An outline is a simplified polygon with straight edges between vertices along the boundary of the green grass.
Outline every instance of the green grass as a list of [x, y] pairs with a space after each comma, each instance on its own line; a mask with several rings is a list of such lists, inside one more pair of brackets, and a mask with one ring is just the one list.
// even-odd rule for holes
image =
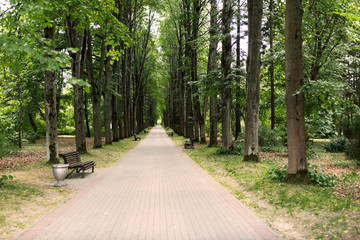
[[[360, 183], [360, 177], [358, 173], [358, 169], [354, 161], [346, 159], [343, 154], [333, 154], [325, 153], [320, 143], [316, 142], [313, 147], [313, 158], [310, 160], [311, 164], [316, 164], [322, 167], [331, 166], [339, 167], [343, 169], [347, 169], [347, 173], [340, 175], [340, 184], [335, 187], [322, 187], [315, 185], [292, 185], [265, 178], [265, 173], [272, 168], [280, 167], [286, 164], [286, 160], [283, 152], [279, 153], [271, 153], [261, 154], [262, 162], [258, 163], [246, 162], [242, 162], [243, 156], [217, 154], [217, 148], [210, 148], [205, 145], [195, 144], [195, 149], [185, 151], [190, 157], [225, 187], [236, 197], [261, 216], [267, 216], [265, 220], [269, 222], [284, 214], [288, 215], [301, 225], [304, 224], [304, 227], [299, 227], [306, 237], [316, 239], [339, 239], [347, 237], [352, 237], [360, 238], [358, 223], [360, 212], [360, 201], [351, 195], [341, 196], [336, 193], [335, 189], [338, 187], [350, 187]], [[180, 146], [183, 146], [185, 138], [177, 136], [172, 139]], [[257, 204], [257, 200], [261, 200], [270, 205], [272, 209], [265, 209]], [[305, 216], [318, 216], [313, 219]]]

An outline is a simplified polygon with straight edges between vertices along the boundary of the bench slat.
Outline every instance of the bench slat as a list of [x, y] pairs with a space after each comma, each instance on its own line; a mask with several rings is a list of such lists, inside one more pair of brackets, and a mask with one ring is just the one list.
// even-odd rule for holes
[[[83, 171], [82, 176], [83, 179], [84, 175], [84, 171], [90, 168], [94, 171], [94, 166], [95, 168], [96, 164], [94, 161], [81, 162], [79, 153], [75, 151], [71, 152], [68, 152], [60, 154], [58, 155], [63, 158], [65, 164], [69, 164], [69, 169], [75, 169], [72, 171], [76, 170], [76, 172], [80, 172], [81, 170]], [[68, 177], [72, 172], [67, 176]]]

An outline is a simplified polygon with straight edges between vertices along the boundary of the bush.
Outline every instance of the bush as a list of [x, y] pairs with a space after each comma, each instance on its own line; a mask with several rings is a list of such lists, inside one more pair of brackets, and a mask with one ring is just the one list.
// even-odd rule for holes
[[278, 180], [282, 182], [284, 182], [287, 176], [288, 171], [287, 170], [287, 166], [283, 166], [282, 168], [275, 168], [268, 170], [265, 174], [265, 178], [269, 178], [273, 180]]
[[279, 153], [286, 152], [286, 149], [284, 147], [274, 146], [262, 146], [264, 147], [260, 147], [261, 151], [266, 152], [275, 153]]
[[336, 176], [334, 175], [329, 174], [325, 174], [321, 172], [318, 171], [318, 166], [314, 164], [315, 165], [309, 166], [309, 173], [312, 184], [313, 183], [322, 187], [332, 187], [336, 185], [337, 185], [338, 181]]
[[233, 144], [230, 148], [226, 149], [226, 148], [221, 147], [217, 149], [216, 153], [222, 155], [226, 155], [230, 154], [237, 155], [242, 155], [242, 150], [243, 152], [242, 145], [235, 145]]
[[348, 141], [345, 146], [345, 151], [344, 151], [346, 154], [347, 155], [351, 158], [356, 159], [360, 164], [360, 149], [357, 145], [352, 142]]
[[0, 188], [4, 185], [4, 181], [11, 180], [13, 180], [13, 176], [9, 175], [2, 175], [0, 178]]
[[30, 131], [25, 134], [25, 138], [31, 143], [35, 143], [37, 139], [41, 138], [40, 137], [40, 134], [38, 132]]
[[349, 141], [350, 142], [346, 144], [345, 149], [346, 154], [360, 162], [360, 116], [358, 116], [351, 119], [345, 118], [342, 123], [343, 124], [344, 134]]
[[1, 134], [0, 135], [0, 158], [5, 156], [12, 155], [16, 154], [18, 152], [19, 148], [6, 138], [6, 137]]
[[324, 149], [328, 152], [343, 152], [345, 151], [346, 139], [345, 137], [341, 136], [340, 137], [336, 137], [331, 139], [330, 142], [325, 142], [323, 145]]
[[270, 129], [264, 124], [259, 124], [258, 136], [259, 146], [274, 146], [278, 145], [277, 134], [276, 136], [275, 132]]
[[[338, 181], [337, 177], [334, 175], [329, 174], [325, 174], [319, 171], [318, 166], [314, 164], [308, 168], [310, 178], [312, 183], [316, 185], [318, 185], [322, 187], [332, 187], [336, 185], [337, 185]], [[288, 173], [287, 168], [287, 166], [285, 166], [281, 168], [275, 168], [268, 170], [265, 174], [265, 178], [269, 178], [273, 180], [278, 180], [282, 182], [284, 182], [286, 179]]]

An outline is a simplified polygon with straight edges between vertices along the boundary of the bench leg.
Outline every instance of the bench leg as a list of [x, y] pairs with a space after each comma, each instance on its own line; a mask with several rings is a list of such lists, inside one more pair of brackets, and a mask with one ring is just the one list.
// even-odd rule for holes
[[92, 167], [92, 172], [94, 172], [94, 167]]
[[74, 169], [65, 177], [67, 178], [76, 170]]
[[82, 169], [82, 178], [84, 178], [84, 173], [85, 169]]

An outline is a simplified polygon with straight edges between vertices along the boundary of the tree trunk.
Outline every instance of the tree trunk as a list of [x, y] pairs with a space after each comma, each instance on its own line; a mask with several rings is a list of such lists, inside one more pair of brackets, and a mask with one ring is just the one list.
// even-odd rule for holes
[[[113, 141], [115, 142], [119, 141], [120, 137], [119, 124], [119, 97], [115, 94], [113, 95], [112, 96], [112, 125], [113, 137]], [[120, 92], [120, 87], [119, 89], [120, 81], [120, 63], [119, 61], [115, 61], [114, 63], [113, 70], [115, 77], [115, 88], [118, 95]], [[116, 49], [119, 51], [120, 51], [120, 49]]]
[[258, 138], [259, 107], [260, 78], [260, 58], [261, 36], [261, 30], [262, 10], [263, 4], [262, 0], [248, 0], [249, 28], [248, 60], [247, 61], [247, 85], [246, 104], [245, 127], [245, 138], [244, 157], [244, 161], [253, 161], [257, 162], [260, 161], [259, 153]]
[[[210, 20], [210, 31], [209, 29], [210, 37], [209, 52], [208, 56], [207, 75], [212, 78], [214, 82], [218, 81], [216, 72], [217, 68], [217, 49], [218, 41], [216, 37], [217, 35], [217, 16], [218, 12], [217, 7], [217, 0], [210, 0], [211, 7]], [[209, 147], [218, 145], [217, 138], [218, 103], [217, 102], [217, 94], [213, 95], [215, 96], [210, 96], [210, 134]]]
[[[81, 65], [84, 60], [81, 56], [81, 52], [83, 47], [83, 43], [84, 33], [79, 34], [77, 29], [78, 25], [78, 20], [72, 20], [70, 14], [66, 18], [67, 27], [66, 32], [68, 47], [71, 48], [76, 48], [79, 50], [76, 52], [69, 52], [69, 54], [72, 59], [71, 70], [72, 68], [72, 77], [77, 79], [81, 79]], [[87, 153], [86, 144], [85, 134], [84, 115], [83, 92], [83, 87], [75, 83], [73, 87], [74, 95], [74, 113], [75, 123], [76, 145], [76, 150], [81, 153]]]
[[269, 21], [270, 35], [270, 51], [271, 55], [270, 70], [270, 87], [271, 95], [270, 99], [271, 109], [271, 129], [273, 130], [275, 127], [275, 96], [274, 77], [274, 68], [273, 49], [273, 41], [274, 37], [273, 22], [273, 1], [275, 0], [270, 0], [270, 17]]
[[38, 131], [37, 126], [34, 120], [32, 113], [29, 112], [28, 115], [29, 120], [32, 127], [35, 133], [39, 132]]
[[285, 51], [285, 63], [286, 85], [287, 124], [288, 150], [288, 172], [287, 181], [293, 183], [309, 183], [310, 181], [307, 165], [305, 137], [305, 122], [304, 118], [305, 102], [304, 93], [299, 91], [303, 81], [302, 41], [302, 16], [303, 12], [301, 0], [286, 0], [286, 9], [285, 42], [286, 46]]
[[[240, 70], [241, 65], [240, 56], [240, 50], [241, 52], [240, 45], [240, 40], [241, 28], [240, 23], [241, 17], [240, 0], [238, 0], [237, 13], [237, 26], [236, 47], [236, 70], [237, 68], [236, 74], [239, 78], [241, 73]], [[240, 86], [236, 86], [236, 93], [235, 97], [236, 101], [235, 108], [235, 140], [237, 140], [241, 131], [241, 119], [240, 100], [241, 94], [240, 89], [241, 91]]]
[[88, 109], [87, 105], [88, 107], [88, 101], [87, 94], [86, 91], [84, 95], [85, 109], [85, 115], [86, 129], [86, 131], [87, 129], [86, 134], [87, 132], [86, 137], [90, 138], [91, 136], [89, 122], [89, 116]]
[[184, 23], [185, 31], [185, 58], [184, 62], [186, 87], [186, 124], [185, 122], [186, 128], [186, 133], [185, 137], [192, 139], [194, 138], [194, 119], [193, 108], [192, 93], [192, 89], [190, 84], [191, 78], [191, 52], [191, 26], [190, 9], [190, 5], [189, 0], [183, 0], [183, 5], [185, 13], [185, 19]]
[[201, 119], [202, 122], [200, 124], [200, 143], [202, 144], [206, 144], [206, 135], [205, 122], [208, 110], [208, 101], [209, 101], [207, 96], [204, 97], [204, 98], [203, 115]]
[[[44, 103], [45, 101], [46, 135], [46, 140], [47, 162], [50, 164], [54, 164], [59, 163], [58, 154], [58, 138], [57, 125], [56, 92], [56, 72], [47, 70], [44, 74], [45, 90], [45, 98]], [[48, 27], [44, 28], [44, 35], [46, 39], [50, 39], [53, 43], [55, 40], [55, 25], [51, 26], [53, 27]], [[44, 56], [49, 58], [53, 56], [46, 55]], [[50, 49], [54, 49], [54, 46], [51, 46]]]
[[232, 137], [231, 114], [231, 103], [232, 99], [231, 92], [231, 81], [229, 76], [231, 68], [232, 56], [231, 45], [231, 24], [233, 12], [232, 7], [232, 0], [224, 0], [223, 2], [222, 25], [222, 33], [224, 37], [222, 43], [222, 51], [221, 60], [222, 74], [221, 79], [222, 77], [222, 147], [227, 149], [231, 147], [232, 143]]
[[183, 51], [183, 34], [180, 27], [178, 31], [178, 43], [179, 47], [178, 52], [178, 67], [177, 76], [179, 83], [179, 87], [178, 85], [179, 91], [179, 97], [178, 95], [179, 101], [179, 115], [180, 115], [179, 119], [179, 123], [180, 127], [179, 126], [180, 131], [177, 133], [181, 136], [183, 136], [185, 132], [185, 123], [184, 119], [185, 115], [185, 107], [184, 103], [185, 89], [184, 84], [183, 71], [182, 67], [183, 65], [182, 61]]
[[[104, 114], [105, 134], [105, 144], [110, 144], [112, 143], [111, 124], [111, 63], [110, 65], [111, 58], [109, 55], [105, 60], [105, 81], [104, 102]], [[107, 52], [111, 51], [111, 46], [107, 46]]]
[[91, 87], [90, 86], [92, 104], [93, 112], [93, 121], [94, 141], [93, 148], [102, 148], [101, 127], [101, 112], [100, 108], [101, 100], [101, 96], [103, 81], [103, 71], [100, 69], [103, 69], [103, 63], [105, 48], [105, 40], [103, 39], [101, 46], [101, 54], [100, 65], [99, 76], [98, 81], [95, 81], [93, 74], [92, 49], [92, 37], [89, 29], [87, 32], [87, 40], [88, 44], [87, 45], [88, 49], [86, 62], [87, 68], [88, 79], [90, 83]]

